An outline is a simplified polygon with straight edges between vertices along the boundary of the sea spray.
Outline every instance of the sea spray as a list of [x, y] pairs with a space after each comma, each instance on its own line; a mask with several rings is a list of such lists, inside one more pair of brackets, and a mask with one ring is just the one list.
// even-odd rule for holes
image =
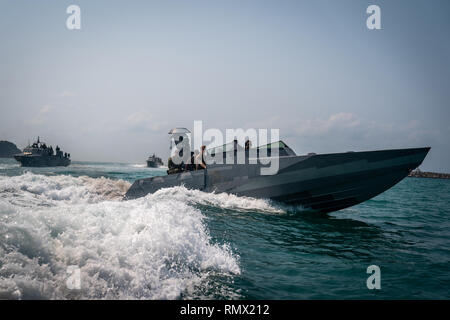
[[[175, 192], [161, 193], [130, 201], [119, 201], [129, 183], [102, 178], [96, 179], [87, 177], [47, 176], [26, 173], [21, 176], [0, 178], [0, 297], [10, 299], [91, 299], [174, 299], [192, 294], [197, 286], [207, 287], [210, 280], [218, 276], [230, 277], [240, 273], [239, 258], [227, 244], [213, 243], [205, 225], [203, 214]], [[79, 290], [70, 290], [67, 286], [68, 268], [74, 266], [80, 269], [81, 285]]]
[[[79, 162], [65, 168], [32, 168], [28, 176], [10, 159], [0, 159], [0, 166], [12, 164], [10, 169], [0, 169], [0, 299], [25, 299], [36, 298], [63, 299], [112, 298], [173, 299], [370, 299], [448, 299], [449, 272], [450, 251], [449, 244], [449, 180], [407, 178], [386, 192], [362, 204], [327, 215], [305, 212], [300, 208], [281, 205], [275, 202], [191, 190], [181, 187], [163, 190], [136, 201], [121, 201], [121, 190], [137, 179], [164, 174], [164, 170], [134, 167], [130, 164]], [[367, 267], [374, 264], [384, 270], [383, 277], [384, 288], [375, 293], [366, 287]], [[183, 242], [169, 232], [178, 228], [185, 229]], [[175, 210], [186, 210], [189, 219], [174, 223], [180, 215]], [[80, 290], [77, 289], [77, 271], [80, 270]], [[92, 180], [74, 178], [88, 175]], [[156, 222], [147, 221], [146, 213]], [[153, 245], [146, 253], [148, 242]], [[201, 257], [194, 263], [191, 257]], [[166, 243], [158, 249], [157, 243]], [[188, 253], [183, 246], [192, 248]]]
[[[10, 177], [0, 176], [0, 193], [4, 199], [11, 200], [9, 199], [14, 198], [16, 204], [26, 206], [28, 202], [38, 205], [43, 204], [49, 205], [55, 204], [59, 201], [76, 204], [81, 202], [94, 203], [105, 200], [116, 200], [121, 199], [130, 185], [128, 182], [121, 180], [115, 180], [104, 178], [93, 178], [85, 176], [78, 177], [74, 177], [66, 175], [58, 175], [50, 176], [35, 174], [27, 171], [24, 175]], [[22, 203], [18, 202], [22, 199]]]

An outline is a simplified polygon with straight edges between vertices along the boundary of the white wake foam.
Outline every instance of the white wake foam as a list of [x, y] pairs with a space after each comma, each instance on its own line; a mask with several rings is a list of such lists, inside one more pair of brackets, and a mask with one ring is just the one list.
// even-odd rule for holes
[[144, 164], [132, 164], [131, 166], [135, 168], [145, 168], [148, 167]]
[[189, 189], [183, 186], [178, 187], [175, 187], [162, 189], [149, 196], [156, 200], [170, 197], [179, 201], [186, 202], [192, 204], [208, 205], [225, 209], [229, 209], [243, 211], [253, 211], [271, 213], [286, 213], [286, 208], [269, 200], [238, 196], [225, 193], [208, 193], [197, 190]]
[[[230, 276], [240, 273], [238, 258], [227, 245], [213, 243], [206, 227], [203, 214], [181, 195], [182, 190], [162, 191], [153, 195], [130, 201], [119, 201], [129, 184], [123, 181], [116, 181], [104, 178], [96, 179], [85, 177], [76, 178], [68, 176], [46, 176], [27, 173], [18, 177], [0, 177], [0, 298], [13, 299], [79, 299], [95, 298], [102, 299], [172, 299], [194, 295], [195, 287], [218, 275]], [[71, 265], [80, 269], [81, 290], [68, 289], [68, 269]]]
[[4, 170], [9, 169], [21, 167], [20, 166], [18, 163], [3, 163], [1, 164], [0, 165], [0, 170]]
[[91, 178], [86, 176], [76, 177], [65, 175], [48, 176], [35, 174], [28, 172], [20, 176], [8, 177], [4, 176], [0, 176], [0, 195], [4, 198], [12, 198], [16, 204], [27, 206], [27, 204], [37, 205], [42, 204], [49, 205], [59, 201], [70, 203], [78, 203], [82, 202], [95, 203], [104, 200], [108, 200], [121, 199], [131, 184], [122, 180], [113, 180], [105, 178]]

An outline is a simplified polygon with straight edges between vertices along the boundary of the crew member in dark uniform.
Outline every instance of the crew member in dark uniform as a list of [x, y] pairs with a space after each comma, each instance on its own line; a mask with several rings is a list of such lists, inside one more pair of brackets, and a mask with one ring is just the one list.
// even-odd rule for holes
[[206, 169], [206, 163], [204, 159], [204, 154], [206, 147], [204, 144], [201, 148], [201, 152], [196, 156], [196, 169], [199, 170]]

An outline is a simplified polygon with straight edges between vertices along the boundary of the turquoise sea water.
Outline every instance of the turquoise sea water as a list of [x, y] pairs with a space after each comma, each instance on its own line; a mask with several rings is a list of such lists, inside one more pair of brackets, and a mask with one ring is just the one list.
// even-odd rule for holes
[[[126, 164], [75, 162], [67, 168], [21, 168], [12, 160], [0, 158], [0, 298], [19, 299], [296, 299], [450, 299], [450, 180], [407, 178], [386, 192], [360, 205], [326, 215], [315, 213], [265, 200], [239, 197], [225, 194], [209, 194], [180, 187], [165, 189], [141, 199], [122, 201], [122, 196], [134, 179], [165, 174], [165, 169], [150, 169], [141, 164]], [[381, 290], [368, 290], [366, 268], [375, 264], [381, 269]], [[68, 286], [69, 265], [80, 269], [80, 287], [75, 289]]]

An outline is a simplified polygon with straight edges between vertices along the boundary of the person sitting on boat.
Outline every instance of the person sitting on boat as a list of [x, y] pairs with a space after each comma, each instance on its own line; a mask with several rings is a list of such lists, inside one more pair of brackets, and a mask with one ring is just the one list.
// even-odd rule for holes
[[183, 162], [180, 164], [175, 164], [172, 159], [172, 157], [169, 157], [168, 160], [168, 167], [167, 174], [172, 174], [181, 172], [184, 164]]
[[174, 164], [172, 160], [172, 157], [169, 157], [168, 160], [168, 167], [167, 174], [171, 174], [173, 172], [171, 172], [174, 167]]

